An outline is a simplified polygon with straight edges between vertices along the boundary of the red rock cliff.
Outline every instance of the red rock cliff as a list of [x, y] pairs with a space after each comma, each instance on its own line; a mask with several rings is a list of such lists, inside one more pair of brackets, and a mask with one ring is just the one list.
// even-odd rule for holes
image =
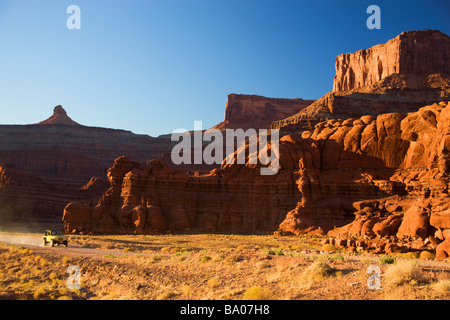
[[219, 130], [228, 129], [236, 129], [241, 128], [246, 131], [248, 128], [261, 129], [268, 129], [273, 121], [279, 120], [295, 114], [309, 105], [313, 102], [313, 100], [293, 99], [284, 99], [270, 98], [253, 95], [246, 95], [228, 94], [225, 110], [225, 116], [224, 121], [214, 127]]
[[339, 55], [336, 59], [336, 73], [333, 86], [333, 91], [345, 91], [363, 87], [367, 85], [372, 85], [393, 74], [411, 74], [420, 75], [440, 73], [450, 74], [450, 38], [439, 31], [433, 30], [428, 30], [424, 31], [406, 31], [384, 44], [377, 45], [369, 49]]
[[271, 128], [279, 129], [285, 133], [290, 133], [303, 130], [311, 130], [319, 122], [330, 119], [343, 119], [351, 117], [360, 117], [364, 115], [376, 115], [393, 112], [411, 112], [416, 111], [421, 107], [436, 102], [450, 100], [450, 92], [450, 37], [438, 31], [407, 31], [383, 44], [377, 45], [369, 49], [341, 55], [336, 58], [336, 74], [334, 81], [333, 90], [296, 114], [284, 119], [272, 122]]

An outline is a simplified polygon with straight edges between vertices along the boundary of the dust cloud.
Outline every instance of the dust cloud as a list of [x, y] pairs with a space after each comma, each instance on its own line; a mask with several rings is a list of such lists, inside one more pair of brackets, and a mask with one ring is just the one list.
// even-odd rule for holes
[[20, 245], [25, 245], [42, 246], [43, 244], [42, 235], [36, 234], [24, 234], [8, 232], [0, 232], [0, 242], [7, 243], [5, 244]]

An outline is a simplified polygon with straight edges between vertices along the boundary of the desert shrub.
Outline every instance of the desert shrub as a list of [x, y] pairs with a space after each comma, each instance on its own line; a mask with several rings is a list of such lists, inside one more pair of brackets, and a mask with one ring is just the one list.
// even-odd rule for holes
[[243, 260], [243, 257], [241, 255], [235, 254], [237, 255], [231, 255], [226, 257], [223, 261], [225, 265], [229, 265], [230, 266], [235, 264]]
[[391, 264], [395, 263], [396, 258], [389, 256], [383, 256], [379, 258], [379, 263], [382, 264]]
[[28, 289], [33, 286], [35, 285], [35, 281], [32, 279], [31, 278], [28, 282], [24, 282], [22, 285], [23, 289]]
[[183, 257], [183, 258], [191, 254], [189, 251], [182, 251], [180, 250], [178, 251], [172, 254], [174, 255], [171, 256], [176, 257]]
[[277, 255], [284, 255], [284, 252], [282, 247], [279, 248], [274, 250], [274, 254]]
[[162, 255], [160, 254], [154, 254], [150, 256], [150, 262], [154, 263], [160, 261], [162, 259]]
[[207, 281], [207, 285], [211, 287], [212, 288], [218, 287], [220, 284], [220, 283], [219, 279], [215, 278], [211, 278]]
[[26, 248], [21, 248], [21, 253], [26, 255], [27, 254], [31, 254], [34, 252], [30, 249]]
[[183, 295], [186, 299], [191, 299], [191, 287], [187, 285], [184, 285], [181, 290]]
[[394, 286], [397, 286], [408, 283], [413, 285], [423, 281], [424, 279], [423, 273], [418, 265], [417, 261], [409, 260], [397, 260], [395, 263], [389, 266], [384, 275], [385, 278], [388, 283]]
[[432, 285], [431, 287], [435, 290], [439, 292], [446, 293], [450, 292], [450, 280], [448, 279], [442, 279]]
[[215, 255], [213, 259], [213, 260], [217, 262], [222, 261], [225, 259], [225, 255], [222, 253]]
[[264, 254], [269, 255], [274, 255], [275, 253], [275, 251], [271, 249], [266, 247], [266, 248], [263, 249]]
[[43, 287], [39, 287], [41, 288], [36, 289], [33, 296], [34, 298], [35, 299], [39, 299], [41, 296], [45, 294], [45, 289]]
[[334, 255], [329, 255], [327, 256], [328, 260], [332, 260], [336, 261], [343, 262], [345, 261], [345, 257], [343, 255], [339, 254], [332, 254]]
[[325, 244], [321, 247], [321, 251], [328, 252], [333, 251], [337, 251], [337, 249], [334, 245], [330, 244]]
[[10, 247], [9, 250], [10, 253], [13, 254], [19, 252], [19, 249], [15, 247]]
[[272, 293], [270, 290], [263, 288], [260, 286], [254, 286], [248, 289], [247, 289], [243, 296], [242, 300], [270, 300], [272, 297]]
[[431, 260], [435, 259], [436, 255], [434, 253], [427, 251], [421, 251], [420, 254], [420, 259]]
[[49, 279], [52, 280], [56, 278], [57, 278], [57, 274], [53, 272], [51, 272], [49, 276]]
[[175, 297], [176, 295], [177, 294], [171, 291], [166, 291], [162, 293], [157, 299], [158, 300], [168, 300]]
[[312, 284], [313, 282], [322, 280], [324, 278], [329, 276], [333, 274], [334, 270], [332, 267], [330, 267], [327, 263], [320, 261], [316, 261], [306, 268], [302, 273], [300, 277], [300, 281], [303, 283], [308, 284]]
[[206, 255], [202, 255], [200, 259], [201, 264], [202, 263], [205, 263], [211, 260], [212, 259], [211, 257]]
[[169, 253], [172, 248], [170, 247], [164, 247], [160, 249], [161, 253]]
[[71, 262], [73, 260], [69, 257], [65, 256], [62, 258], [62, 263], [65, 264], [67, 264]]
[[42, 267], [46, 267], [49, 263], [45, 258], [41, 258], [39, 261], [39, 262], [41, 266]]
[[417, 259], [419, 258], [419, 254], [415, 252], [405, 252], [407, 253], [402, 253], [401, 256], [408, 259]]

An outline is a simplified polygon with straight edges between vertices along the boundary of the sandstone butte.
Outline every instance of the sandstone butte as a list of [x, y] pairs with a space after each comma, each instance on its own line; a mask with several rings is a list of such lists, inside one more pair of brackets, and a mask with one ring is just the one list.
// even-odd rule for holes
[[[364, 50], [338, 56], [333, 91], [322, 97], [287, 120], [277, 121], [271, 125], [286, 134], [280, 139], [280, 171], [274, 176], [259, 176], [259, 165], [242, 165], [222, 163], [221, 167], [199, 176], [189, 175], [181, 170], [174, 170], [160, 160], [134, 161], [126, 155], [117, 158], [107, 174], [110, 186], [97, 203], [72, 202], [66, 206], [63, 217], [66, 232], [124, 233], [201, 232], [277, 232], [281, 234], [319, 233], [331, 235], [334, 245], [347, 247], [351, 252], [361, 247], [374, 252], [404, 252], [410, 250], [435, 250], [438, 260], [450, 256], [450, 216], [449, 173], [450, 160], [449, 37], [440, 31], [406, 31], [386, 44]], [[219, 127], [223, 128], [228, 124], [225, 120]]]
[[297, 113], [311, 104], [315, 100], [291, 99], [270, 98], [254, 95], [247, 95], [229, 94], [227, 98], [224, 121], [212, 128], [221, 130], [230, 129], [241, 129], [246, 130], [250, 128], [257, 129], [266, 129], [270, 127], [272, 122], [286, 118]]

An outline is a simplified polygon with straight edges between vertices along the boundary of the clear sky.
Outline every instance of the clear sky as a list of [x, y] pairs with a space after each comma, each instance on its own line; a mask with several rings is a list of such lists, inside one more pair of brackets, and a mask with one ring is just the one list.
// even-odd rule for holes
[[[0, 124], [24, 124], [40, 122], [50, 116], [55, 105], [61, 104], [73, 120], [85, 125], [124, 129], [154, 136], [171, 132], [178, 128], [192, 129], [194, 120], [202, 120], [204, 128], [209, 128], [223, 120], [226, 97], [228, 93], [255, 94], [271, 97], [317, 99], [332, 89], [335, 57], [341, 53], [352, 52], [385, 42], [406, 30], [437, 29], [450, 35], [450, 0], [409, 1], [321, 0], [290, 1], [276, 0], [14, 0], [0, 0]], [[373, 3], [381, 8], [381, 30], [370, 30], [366, 27], [367, 7]], [[68, 5], [77, 4], [81, 10], [81, 30], [69, 30], [66, 25]]]

